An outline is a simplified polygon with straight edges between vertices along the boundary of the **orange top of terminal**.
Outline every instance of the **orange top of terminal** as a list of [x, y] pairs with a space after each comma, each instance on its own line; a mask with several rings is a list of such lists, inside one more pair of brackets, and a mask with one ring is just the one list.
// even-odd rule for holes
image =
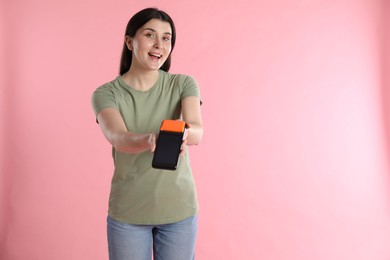
[[184, 121], [176, 120], [163, 120], [161, 125], [160, 130], [163, 131], [176, 132], [183, 133], [185, 129], [185, 123]]

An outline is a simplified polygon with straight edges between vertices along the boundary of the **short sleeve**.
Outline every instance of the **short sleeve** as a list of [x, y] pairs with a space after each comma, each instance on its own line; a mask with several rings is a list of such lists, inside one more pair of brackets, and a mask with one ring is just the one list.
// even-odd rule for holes
[[[182, 100], [187, 97], [191, 96], [195, 96], [200, 98], [201, 101], [201, 98], [200, 91], [197, 83], [194, 78], [190, 77], [191, 76], [186, 76], [183, 83], [183, 88], [181, 94], [181, 100]], [[201, 102], [202, 104], [202, 101]]]
[[95, 90], [91, 97], [92, 107], [96, 116], [105, 108], [111, 107], [114, 108], [118, 109], [117, 104], [114, 93], [113, 92], [107, 85], [103, 85]]

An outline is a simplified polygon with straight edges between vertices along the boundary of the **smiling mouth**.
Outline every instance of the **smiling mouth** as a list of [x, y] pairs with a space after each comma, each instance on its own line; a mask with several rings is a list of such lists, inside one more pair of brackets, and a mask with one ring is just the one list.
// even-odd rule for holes
[[154, 57], [159, 59], [163, 56], [160, 54], [159, 54], [149, 53], [149, 56]]

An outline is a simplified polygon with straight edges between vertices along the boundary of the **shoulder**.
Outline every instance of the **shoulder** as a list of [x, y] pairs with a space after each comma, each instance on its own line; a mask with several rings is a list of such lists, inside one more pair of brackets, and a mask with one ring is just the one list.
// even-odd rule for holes
[[164, 71], [160, 71], [161, 75], [162, 75], [163, 81], [170, 82], [168, 83], [174, 84], [179, 86], [192, 85], [197, 85], [196, 80], [191, 76], [183, 74], [179, 74], [169, 73]]
[[103, 109], [109, 107], [117, 108], [117, 97], [119, 92], [118, 89], [119, 89], [118, 76], [117, 78], [98, 87], [93, 93], [91, 99], [92, 105], [96, 115]]
[[94, 93], [105, 92], [110, 92], [112, 93], [118, 91], [120, 88], [120, 76], [117, 77], [111, 81], [105, 83], [97, 88], [96, 89], [94, 92]]
[[197, 83], [195, 79], [191, 76], [183, 74], [175, 74], [164, 72], [162, 72], [162, 77], [164, 81], [169, 87], [170, 88], [180, 95], [180, 98], [183, 99], [189, 96], [195, 96], [200, 98], [200, 91]]

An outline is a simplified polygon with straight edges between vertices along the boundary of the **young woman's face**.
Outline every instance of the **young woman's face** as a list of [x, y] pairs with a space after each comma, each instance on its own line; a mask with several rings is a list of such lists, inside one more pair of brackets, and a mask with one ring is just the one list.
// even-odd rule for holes
[[139, 29], [136, 33], [134, 37], [126, 36], [126, 43], [128, 47], [132, 50], [132, 66], [138, 66], [143, 69], [148, 70], [158, 70], [164, 63], [168, 57], [172, 49], [171, 45], [172, 31], [171, 27], [169, 23], [158, 19], [151, 19]]

